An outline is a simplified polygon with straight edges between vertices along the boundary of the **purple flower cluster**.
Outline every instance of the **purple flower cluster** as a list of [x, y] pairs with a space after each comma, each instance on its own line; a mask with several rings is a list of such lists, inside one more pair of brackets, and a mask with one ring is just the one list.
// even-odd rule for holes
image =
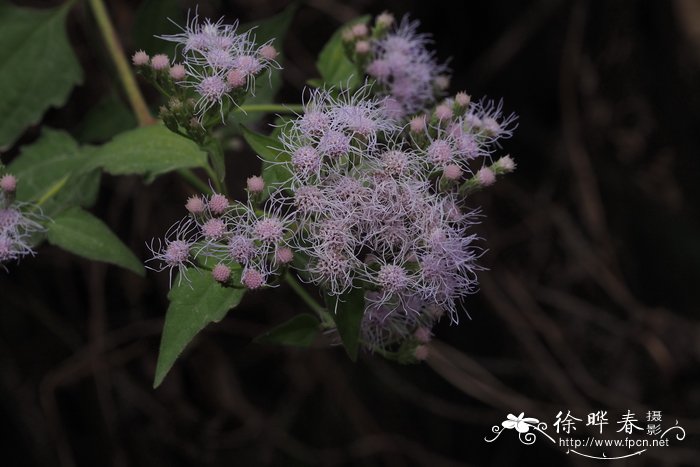
[[45, 230], [40, 222], [45, 219], [36, 206], [14, 200], [14, 195], [17, 185], [17, 180], [13, 175], [7, 174], [0, 178], [0, 266], [10, 261], [18, 260], [27, 255], [34, 255], [31, 239], [34, 234]]
[[[445, 69], [426, 48], [430, 37], [417, 32], [418, 24], [405, 18], [396, 26], [391, 15], [381, 14], [372, 28], [359, 23], [344, 31], [343, 40], [373, 80], [356, 90], [314, 89], [306, 97], [301, 114], [279, 127], [279, 155], [275, 172], [290, 174], [276, 186], [266, 188], [273, 193], [264, 201], [265, 183], [260, 176], [247, 179], [248, 201], [231, 203], [221, 195], [191, 197], [185, 205], [190, 214], [171, 228], [164, 241], [151, 244], [158, 270], [179, 270], [183, 278], [188, 267], [207, 267], [217, 282], [254, 289], [275, 285], [277, 277], [293, 265], [301, 279], [318, 287], [325, 295], [341, 297], [355, 288], [363, 291], [366, 305], [361, 323], [361, 341], [367, 349], [387, 354], [408, 345], [412, 359], [425, 359], [433, 325], [445, 314], [456, 324], [462, 299], [477, 289], [478, 258], [482, 251], [471, 228], [480, 212], [464, 208], [464, 201], [473, 191], [492, 185], [500, 175], [513, 171], [516, 165], [509, 155], [494, 159], [502, 141], [513, 134], [516, 116], [503, 114], [501, 104], [488, 100], [474, 101], [464, 92], [440, 99], [449, 81]], [[184, 33], [169, 38], [178, 41], [186, 54], [194, 54], [189, 66], [216, 68], [206, 53], [216, 47], [234, 47], [234, 28], [210, 23], [189, 25]]]
[[[158, 239], [151, 242], [149, 249], [154, 253], [150, 261], [156, 264], [150, 268], [156, 271], [169, 270], [171, 275], [175, 269], [180, 273], [179, 280], [186, 279], [187, 268], [211, 263], [212, 276], [219, 282], [251, 289], [257, 289], [270, 284], [281, 268], [293, 260], [293, 254], [288, 245], [292, 232], [292, 218], [276, 209], [272, 202], [267, 209], [258, 210], [250, 203], [230, 202], [224, 195], [216, 193], [208, 197], [192, 196], [185, 205], [189, 215], [171, 227], [163, 240]], [[241, 275], [234, 280], [232, 270], [238, 267], [242, 268]], [[253, 180], [252, 184], [261, 191], [264, 185], [260, 185], [260, 180]], [[260, 192], [254, 191], [250, 195], [256, 197]]]
[[365, 24], [358, 24], [345, 31], [343, 38], [350, 47], [352, 55], [368, 76], [374, 79], [378, 84], [377, 90], [381, 96], [389, 96], [394, 100], [397, 115], [403, 117], [417, 112], [434, 103], [437, 96], [444, 92], [449, 84], [448, 67], [437, 60], [434, 52], [428, 49], [428, 45], [432, 42], [430, 34], [418, 32], [419, 21], [412, 21], [406, 16], [397, 24], [392, 15], [385, 13], [377, 17], [373, 32]]
[[168, 55], [160, 54], [150, 57], [143, 51], [136, 52], [131, 59], [135, 66], [149, 67], [155, 72], [156, 78], [162, 75], [178, 86], [193, 89], [196, 95], [195, 109], [200, 116], [216, 104], [222, 109], [225, 99], [236, 104], [235, 94], [247, 91], [253, 92], [255, 88], [255, 79], [267, 70], [281, 68], [275, 59], [279, 54], [270, 41], [260, 45], [256, 44], [254, 35], [249, 31], [238, 33], [238, 23], [224, 25], [223, 18], [216, 22], [206, 19], [201, 21], [196, 13], [177, 34], [160, 36], [161, 39], [176, 43], [182, 55], [182, 62], [171, 65]]

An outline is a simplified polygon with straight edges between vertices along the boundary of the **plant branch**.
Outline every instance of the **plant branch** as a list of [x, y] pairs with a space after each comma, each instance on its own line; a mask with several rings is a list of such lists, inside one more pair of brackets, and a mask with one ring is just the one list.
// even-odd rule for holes
[[321, 320], [324, 325], [333, 323], [333, 319], [325, 308], [318, 304], [311, 296], [294, 277], [291, 272], [288, 271], [284, 276], [285, 281], [289, 284], [296, 294], [321, 318]]
[[136, 82], [134, 75], [128, 62], [109, 17], [103, 0], [88, 0], [93, 13], [116, 69], [125, 91], [131, 107], [135, 115], [140, 126], [147, 126], [155, 123], [155, 119], [151, 115], [149, 110]]
[[294, 113], [303, 112], [305, 108], [301, 105], [293, 104], [252, 104], [250, 105], [242, 105], [237, 107], [234, 111], [246, 113], [247, 112], [271, 112], [290, 113]]

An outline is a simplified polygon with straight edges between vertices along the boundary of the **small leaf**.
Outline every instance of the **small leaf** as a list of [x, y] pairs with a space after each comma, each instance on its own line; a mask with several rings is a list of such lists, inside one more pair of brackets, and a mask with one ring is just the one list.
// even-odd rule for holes
[[89, 259], [114, 264], [130, 270], [140, 275], [144, 275], [144, 269], [141, 263], [134, 255], [102, 221], [81, 208], [72, 208], [54, 218], [53, 222], [49, 223], [47, 235], [50, 243], [70, 252]]
[[339, 296], [327, 296], [328, 309], [331, 313], [336, 324], [337, 329], [347, 353], [352, 361], [356, 361], [359, 348], [360, 324], [365, 310], [364, 295], [364, 289], [354, 289], [347, 293]]
[[303, 347], [307, 347], [311, 345], [319, 333], [319, 322], [317, 318], [310, 314], [300, 314], [264, 333], [254, 339], [255, 342], [266, 344], [276, 344]]
[[212, 278], [210, 272], [205, 270], [190, 270], [186, 271], [189, 282], [183, 280], [180, 284], [172, 289], [169, 294], [170, 303], [166, 316], [159, 352], [154, 382], [154, 388], [159, 386], [179, 356], [193, 338], [211, 322], [217, 322], [224, 318], [228, 311], [238, 305], [246, 290], [223, 287]]
[[99, 187], [100, 175], [98, 171], [85, 171], [85, 166], [89, 164], [95, 149], [89, 147], [81, 147], [65, 132], [45, 128], [41, 136], [34, 144], [22, 147], [20, 155], [9, 165], [8, 170], [17, 176], [19, 181], [18, 185], [17, 198], [23, 201], [37, 201], [52, 187], [58, 186], [59, 181], [66, 179], [58, 191], [41, 206], [44, 213], [50, 216], [68, 207], [77, 205], [86, 207], [93, 204]]
[[369, 14], [348, 22], [335, 32], [322, 50], [317, 61], [317, 67], [323, 80], [328, 86], [337, 86], [351, 89], [358, 85], [361, 81], [361, 77], [356, 67], [347, 56], [342, 38], [342, 32], [347, 28], [355, 24], [362, 23], [367, 23], [370, 18]]
[[70, 8], [70, 4], [54, 9], [40, 10], [18, 8], [5, 2], [0, 2], [0, 90], [0, 149], [6, 148], [13, 144], [26, 127], [39, 121], [46, 110], [50, 107], [56, 107], [64, 104], [74, 86], [82, 82], [82, 69], [68, 41], [65, 24], [66, 16]]
[[130, 109], [114, 94], [110, 93], [97, 104], [88, 111], [75, 133], [77, 139], [83, 142], [96, 143], [102, 143], [125, 131], [130, 130], [136, 127], [137, 123]]
[[171, 171], [183, 168], [201, 167], [206, 164], [207, 156], [194, 142], [184, 137], [172, 132], [162, 125], [154, 125], [128, 131], [117, 136], [110, 142], [101, 147], [92, 161], [93, 167], [102, 167], [106, 171], [114, 175], [135, 174], [142, 174], [150, 181], [158, 175]]
[[281, 150], [281, 145], [280, 141], [254, 132], [243, 126], [242, 127], [244, 138], [255, 152], [259, 155], [262, 160], [262, 176], [265, 182], [265, 191], [264, 196], [267, 197], [273, 191], [280, 187], [288, 185], [292, 176], [289, 166], [285, 163], [291, 161], [291, 157], [286, 153]]

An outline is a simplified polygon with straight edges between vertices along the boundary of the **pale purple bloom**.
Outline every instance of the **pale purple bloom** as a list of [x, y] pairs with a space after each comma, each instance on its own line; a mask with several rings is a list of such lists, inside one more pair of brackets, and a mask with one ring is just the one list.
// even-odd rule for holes
[[447, 71], [447, 67], [436, 60], [434, 53], [426, 48], [431, 42], [430, 35], [417, 32], [419, 21], [410, 21], [406, 15], [394, 28], [385, 35], [373, 41], [374, 60], [367, 65], [366, 72], [380, 83], [380, 94], [391, 96], [402, 106], [402, 117], [428, 108], [436, 99], [435, 83], [437, 78], [444, 75]]
[[182, 54], [182, 68], [178, 65], [173, 77], [179, 85], [194, 89], [198, 96], [196, 100], [198, 114], [204, 113], [217, 104], [223, 116], [223, 104], [227, 100], [235, 104], [235, 91], [245, 86], [248, 91], [254, 92], [256, 78], [266, 70], [279, 69], [280, 65], [275, 59], [278, 55], [276, 49], [271, 45], [271, 41], [261, 45], [256, 44], [255, 37], [250, 31], [238, 33], [238, 21], [231, 24], [223, 24], [223, 18], [216, 22], [206, 19], [201, 21], [196, 11], [193, 17], [189, 16], [185, 26], [180, 28], [182, 32], [171, 35], [160, 36], [160, 38], [175, 43]]
[[31, 203], [19, 202], [14, 199], [14, 193], [17, 187], [17, 178], [10, 174], [6, 174], [0, 178], [0, 267], [4, 268], [3, 263], [19, 260], [23, 257], [35, 255], [34, 246], [36, 234], [46, 230], [44, 226], [49, 220], [41, 211], [39, 207]]
[[147, 260], [147, 263], [154, 262], [153, 266], [147, 265], [148, 268], [157, 272], [163, 271], [167, 269], [169, 272], [169, 281], [172, 285], [173, 271], [178, 272], [178, 285], [183, 279], [187, 280], [186, 273], [187, 268], [195, 266], [192, 260], [194, 256], [193, 251], [197, 236], [198, 227], [196, 222], [192, 219], [188, 217], [174, 224], [168, 231], [163, 240], [159, 239], [152, 240], [148, 247], [153, 256]]

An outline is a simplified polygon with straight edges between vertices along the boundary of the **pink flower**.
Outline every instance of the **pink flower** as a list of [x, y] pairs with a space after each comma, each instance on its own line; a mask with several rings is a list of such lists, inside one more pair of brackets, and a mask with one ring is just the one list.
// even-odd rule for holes
[[275, 258], [278, 263], [285, 264], [289, 263], [293, 260], [294, 256], [293, 251], [287, 247], [283, 247], [276, 250]]
[[6, 174], [0, 178], [0, 190], [8, 193], [12, 193], [16, 190], [17, 184], [17, 180], [15, 176], [10, 174]]
[[462, 170], [458, 165], [454, 164], [448, 164], [443, 170], [443, 175], [446, 179], [451, 180], [459, 180], [462, 175]]
[[256, 176], [251, 176], [246, 181], [247, 190], [251, 193], [261, 193], [265, 187], [265, 183], [262, 177]]
[[228, 209], [229, 205], [229, 201], [225, 196], [221, 194], [216, 193], [210, 196], [208, 203], [208, 207], [211, 212], [215, 215], [220, 215], [224, 213]]
[[425, 132], [426, 128], [426, 123], [427, 119], [425, 115], [421, 115], [412, 118], [409, 123], [410, 130], [414, 133], [420, 133]]
[[181, 64], [176, 64], [171, 67], [169, 74], [170, 73], [171, 78], [177, 81], [183, 80], [186, 76], [186, 72], [185, 67]]
[[213, 218], [208, 220], [203, 224], [201, 228], [202, 234], [205, 238], [210, 239], [216, 239], [222, 237], [226, 232], [226, 224], [222, 219], [218, 218]]
[[228, 85], [235, 89], [244, 86], [246, 83], [246, 78], [243, 72], [237, 69], [233, 69], [228, 72], [226, 79]]
[[199, 196], [195, 196], [189, 197], [185, 206], [188, 211], [193, 214], [200, 214], [204, 212], [206, 208], [206, 205], [203, 199]]
[[469, 95], [465, 92], [460, 92], [456, 94], [455, 98], [455, 102], [461, 107], [465, 107], [469, 105], [471, 99]]
[[265, 276], [259, 271], [255, 269], [250, 268], [246, 268], [243, 272], [241, 278], [241, 283], [247, 288], [252, 290], [260, 288], [265, 284]]
[[140, 50], [133, 54], [132, 59], [132, 63], [136, 66], [142, 66], [146, 65], [150, 62], [150, 58], [149, 55], [142, 50]]
[[259, 53], [261, 56], [267, 60], [274, 60], [279, 54], [277, 50], [271, 45], [265, 45], [260, 48]]
[[362, 37], [367, 36], [369, 32], [366, 24], [360, 23], [362, 24], [357, 24], [353, 26], [352, 27], [352, 31], [355, 37]]
[[227, 266], [225, 264], [219, 263], [212, 270], [212, 276], [217, 282], [224, 283], [228, 281], [231, 275], [231, 269]]
[[155, 70], [165, 70], [169, 68], [170, 64], [170, 60], [168, 56], [164, 54], [157, 54], [151, 58], [151, 67]]
[[436, 107], [435, 111], [435, 115], [438, 119], [439, 120], [448, 120], [452, 118], [453, 114], [452, 110], [449, 105], [445, 104], [441, 104]]
[[363, 40], [359, 41], [355, 44], [355, 52], [362, 55], [367, 54], [370, 50], [370, 45], [369, 41]]
[[496, 180], [495, 175], [492, 170], [487, 167], [483, 167], [478, 171], [476, 175], [477, 179], [482, 186], [486, 187], [494, 184]]

